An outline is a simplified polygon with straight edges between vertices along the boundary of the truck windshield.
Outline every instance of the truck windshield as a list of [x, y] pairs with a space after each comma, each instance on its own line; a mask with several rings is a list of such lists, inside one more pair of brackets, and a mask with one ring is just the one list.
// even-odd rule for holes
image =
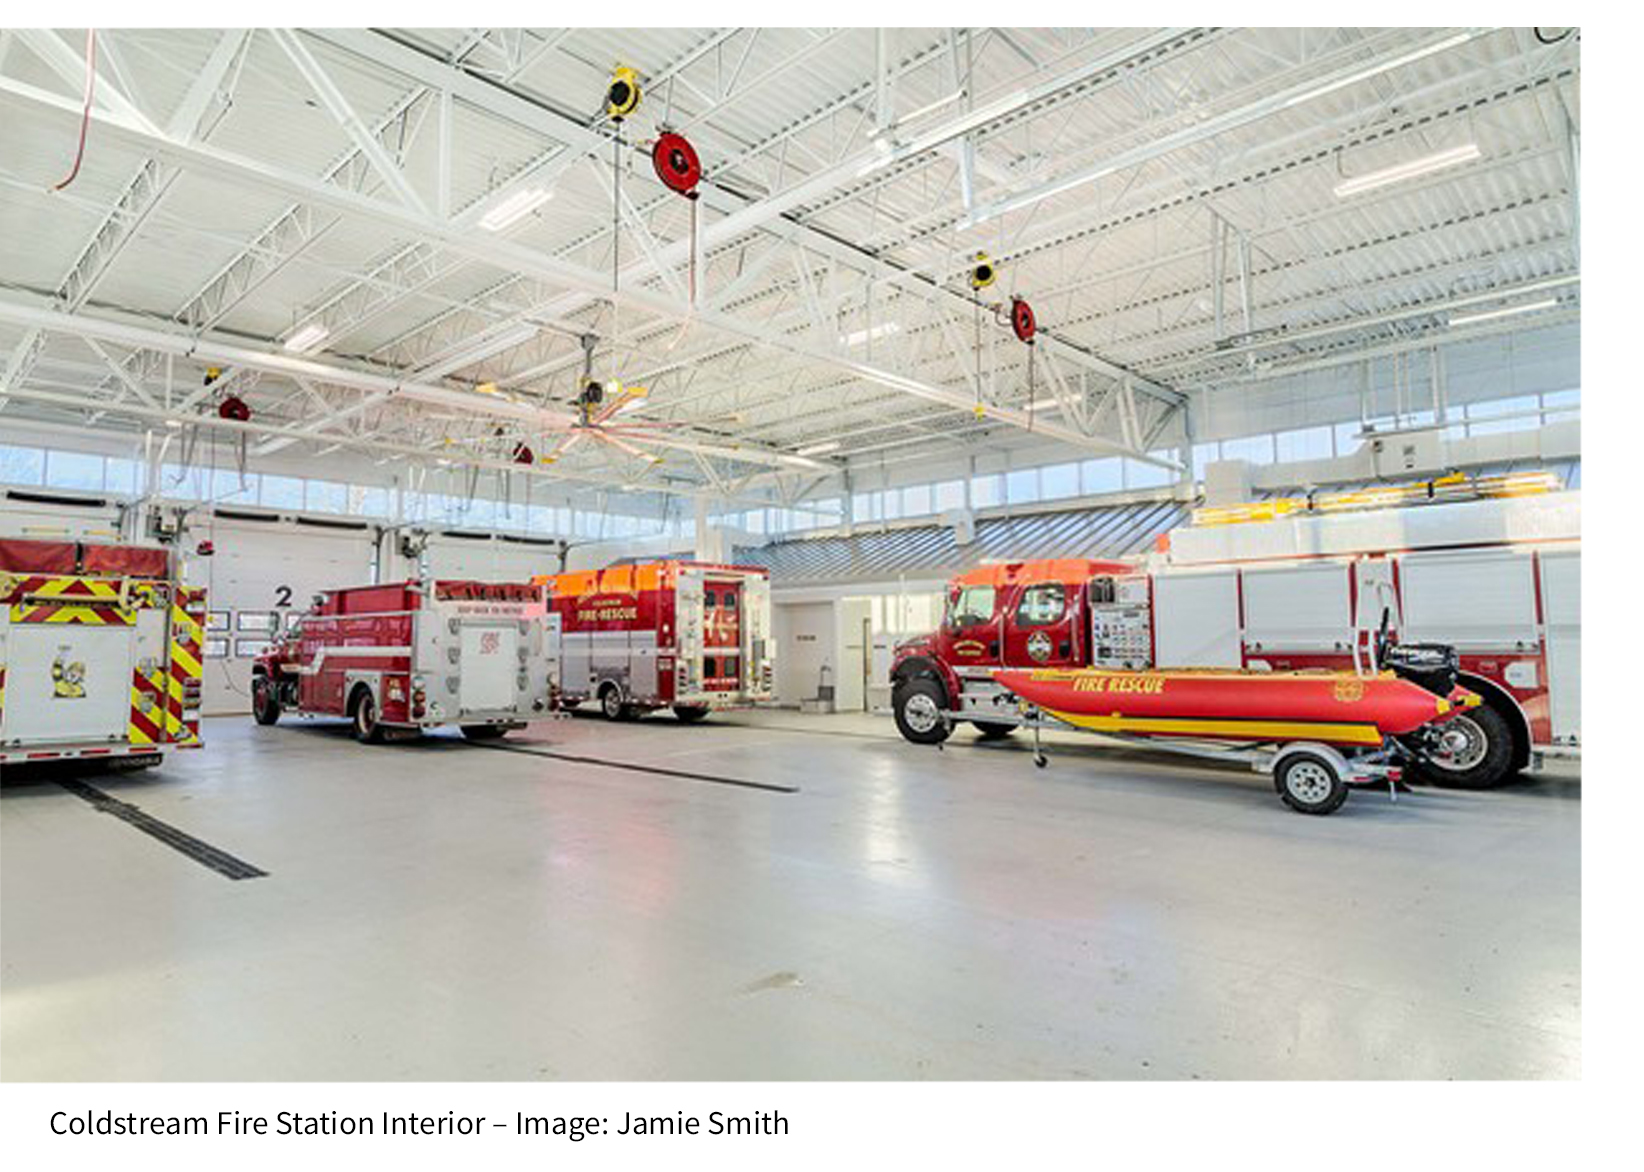
[[986, 623], [992, 621], [995, 604], [995, 588], [990, 585], [975, 585], [966, 587], [951, 601], [948, 622], [951, 627], [962, 628]]

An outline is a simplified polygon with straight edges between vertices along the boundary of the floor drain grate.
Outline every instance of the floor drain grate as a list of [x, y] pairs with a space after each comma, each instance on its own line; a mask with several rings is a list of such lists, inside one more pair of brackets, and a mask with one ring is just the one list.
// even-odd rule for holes
[[58, 783], [62, 788], [86, 801], [99, 811], [113, 816], [197, 862], [232, 880], [240, 880], [267, 876], [268, 872], [208, 844], [146, 813], [136, 806], [118, 799], [83, 781], [66, 780]]

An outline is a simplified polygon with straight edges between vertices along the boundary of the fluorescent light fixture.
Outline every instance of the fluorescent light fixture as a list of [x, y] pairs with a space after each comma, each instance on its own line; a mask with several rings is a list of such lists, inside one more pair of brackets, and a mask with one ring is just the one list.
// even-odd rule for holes
[[168, 428], [179, 429], [183, 426], [183, 420], [175, 418], [166, 418], [164, 422]]
[[852, 347], [893, 334], [899, 333], [901, 328], [898, 322], [890, 321], [871, 328], [857, 331], [841, 337], [840, 342], [847, 347]]
[[1042, 410], [1049, 410], [1059, 407], [1059, 403], [1053, 398], [1045, 398], [1032, 401], [1025, 405], [1024, 410], [1031, 414]]
[[501, 231], [512, 225], [552, 198], [552, 192], [546, 188], [534, 187], [521, 189], [502, 199], [481, 216], [479, 222], [480, 226], [490, 231]]
[[966, 90], [960, 88], [904, 115], [897, 121], [896, 125], [902, 125], [927, 115], [963, 98]]
[[802, 457], [810, 457], [824, 454], [838, 450], [841, 446], [841, 441], [833, 440], [801, 447], [796, 450], [796, 454]]
[[799, 455], [783, 453], [773, 453], [772, 458], [777, 462], [788, 466], [816, 470], [831, 470], [829, 467], [811, 459]]
[[1558, 298], [1554, 297], [1518, 305], [1480, 312], [1449, 316], [1448, 325], [1454, 327], [1552, 308], [1559, 304]]
[[283, 345], [286, 350], [294, 352], [308, 352], [317, 348], [329, 335], [329, 330], [318, 323], [309, 323], [285, 339]]
[[[1462, 45], [1491, 31], [1487, 28], [1475, 28], [1445, 37], [1392, 58], [1371, 63], [1362, 68], [1320, 84], [1292, 91], [1242, 109], [1230, 111], [1127, 151], [1087, 169], [981, 208], [959, 223], [960, 229], [972, 229], [999, 215], [1010, 213], [1152, 159], [1209, 133], [1218, 133], [1249, 124], [1276, 111], [1288, 109]], [[857, 173], [860, 179], [878, 167], [872, 160]]]
[[1345, 180], [1334, 188], [1336, 198], [1343, 198], [1421, 176], [1480, 158], [1482, 152], [1473, 142]]

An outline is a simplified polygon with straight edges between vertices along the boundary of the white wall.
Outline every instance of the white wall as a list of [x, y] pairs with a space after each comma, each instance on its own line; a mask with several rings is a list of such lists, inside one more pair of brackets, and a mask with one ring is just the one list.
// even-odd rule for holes
[[828, 682], [838, 687], [839, 643], [838, 605], [834, 600], [794, 604], [777, 604], [773, 606], [773, 635], [776, 646], [776, 699], [779, 704], [794, 705], [817, 696], [824, 663], [829, 667]]
[[[241, 611], [257, 613], [280, 611], [283, 621], [307, 608], [315, 592], [370, 583], [375, 529], [347, 531], [301, 525], [288, 521], [264, 523], [217, 518], [207, 514], [191, 518], [184, 535], [184, 577], [190, 584], [207, 587], [209, 609], [214, 612], [229, 611], [234, 627], [239, 628]], [[236, 654], [240, 640], [267, 637], [235, 629], [228, 633], [230, 656], [205, 660], [202, 710], [207, 714], [249, 712], [250, 658]], [[213, 542], [215, 553], [208, 558], [191, 553], [206, 538]], [[208, 640], [221, 634], [207, 631]]]
[[426, 551], [429, 577], [524, 582], [535, 576], [560, 572], [560, 562], [558, 545], [508, 541], [497, 538], [465, 538], [434, 534], [427, 539]]
[[119, 541], [119, 508], [115, 505], [82, 504], [69, 506], [21, 501], [8, 496], [0, 497], [0, 536], [40, 539], [81, 539], [97, 541]]
[[[1371, 418], [1433, 408], [1427, 350], [1415, 349], [1402, 367], [1389, 357], [1350, 363], [1256, 383], [1234, 383], [1200, 392], [1194, 403], [1195, 438], [1198, 442]], [[1579, 325], [1567, 324], [1448, 344], [1441, 348], [1441, 383], [1444, 401], [1450, 406], [1507, 397], [1571, 390], [1580, 387]]]

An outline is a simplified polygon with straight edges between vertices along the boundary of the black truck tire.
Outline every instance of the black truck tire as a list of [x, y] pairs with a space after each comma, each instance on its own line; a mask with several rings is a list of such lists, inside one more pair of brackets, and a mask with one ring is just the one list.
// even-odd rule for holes
[[677, 718], [684, 723], [696, 723], [706, 718], [710, 713], [711, 709], [707, 706], [675, 705], [673, 710]]
[[893, 709], [896, 725], [905, 739], [913, 743], [926, 745], [939, 744], [947, 739], [951, 732], [951, 725], [940, 713], [948, 706], [945, 690], [940, 682], [929, 678], [915, 678], [898, 684], [893, 691]]
[[506, 735], [509, 730], [506, 726], [490, 724], [466, 724], [459, 727], [465, 739], [476, 741], [498, 739]]
[[378, 719], [376, 703], [369, 689], [362, 686], [354, 693], [350, 709], [352, 735], [358, 742], [366, 744], [379, 744], [384, 738], [384, 730]]
[[252, 680], [252, 698], [253, 716], [258, 725], [271, 726], [277, 723], [282, 711], [278, 696], [278, 687], [267, 675], [259, 675]]
[[1339, 808], [1348, 796], [1348, 787], [1337, 767], [1323, 756], [1312, 752], [1300, 751], [1284, 757], [1274, 769], [1275, 786], [1284, 803], [1297, 812], [1314, 815], [1327, 815]]
[[1503, 782], [1512, 773], [1513, 737], [1507, 719], [1496, 709], [1487, 704], [1458, 713], [1441, 727], [1441, 731], [1455, 731], [1467, 739], [1455, 754], [1415, 761], [1412, 771], [1417, 779], [1436, 786], [1475, 790], [1489, 789]]

